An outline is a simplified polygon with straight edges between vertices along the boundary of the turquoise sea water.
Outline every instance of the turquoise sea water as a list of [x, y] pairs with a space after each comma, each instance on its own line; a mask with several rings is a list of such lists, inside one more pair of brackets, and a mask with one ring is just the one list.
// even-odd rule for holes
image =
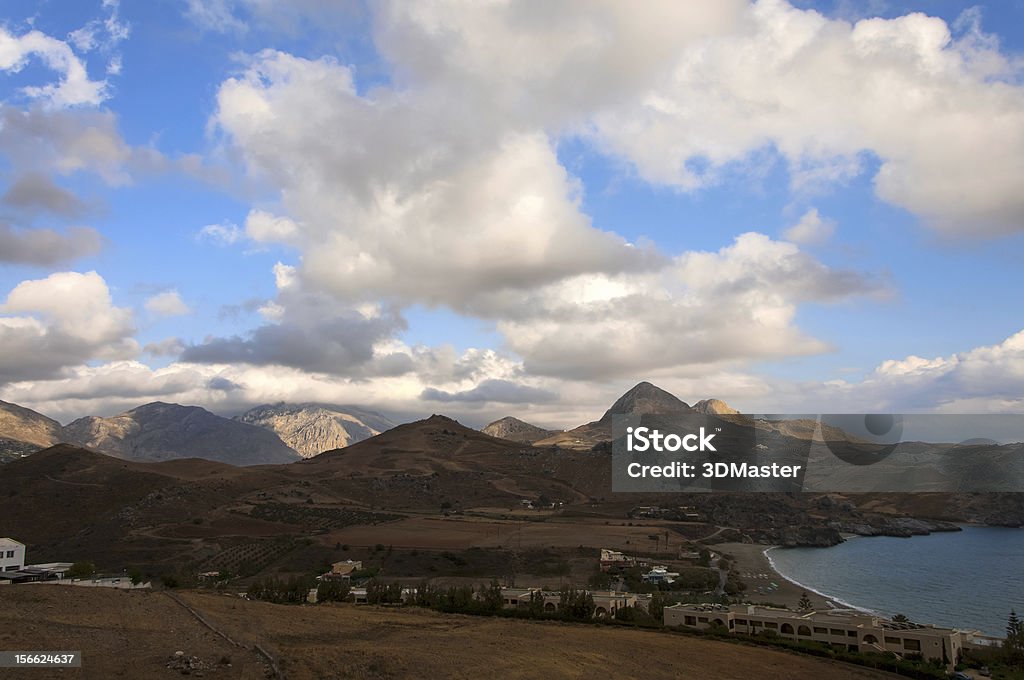
[[902, 613], [915, 622], [978, 630], [990, 635], [1003, 636], [1007, 617], [1011, 609], [1024, 614], [1024, 529], [968, 527], [960, 532], [940, 533], [906, 539], [886, 537], [854, 538], [831, 548], [770, 549], [767, 554], [777, 570], [787, 578], [842, 604], [887, 615]]

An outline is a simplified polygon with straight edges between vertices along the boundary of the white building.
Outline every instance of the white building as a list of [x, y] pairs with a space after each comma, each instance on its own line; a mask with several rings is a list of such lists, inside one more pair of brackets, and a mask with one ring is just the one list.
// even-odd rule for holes
[[19, 571], [25, 567], [25, 556], [26, 552], [25, 545], [10, 538], [0, 538], [0, 572], [9, 571]]

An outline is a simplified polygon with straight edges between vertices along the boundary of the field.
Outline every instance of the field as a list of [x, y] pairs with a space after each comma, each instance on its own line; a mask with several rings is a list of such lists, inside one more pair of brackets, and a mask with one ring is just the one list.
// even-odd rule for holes
[[264, 677], [264, 665], [256, 655], [243, 649], [258, 643], [270, 653], [288, 680], [331, 678], [543, 678], [547, 679], [595, 677], [660, 679], [698, 677], [710, 680], [756, 677], [765, 680], [829, 678], [833, 680], [878, 679], [895, 676], [784, 652], [661, 633], [583, 625], [447, 615], [416, 609], [393, 609], [348, 605], [290, 606], [246, 601], [233, 596], [183, 592], [178, 595], [203, 617], [242, 646], [234, 646], [220, 638], [164, 593], [129, 593], [95, 589], [33, 585], [5, 587], [0, 593], [0, 649], [82, 649], [83, 669], [59, 672], [36, 669], [6, 673], [4, 678], [142, 678], [177, 677], [178, 672], [165, 668], [169, 656], [179, 649], [211, 665], [201, 677], [231, 679]]
[[[374, 525], [349, 526], [326, 535], [326, 540], [355, 545], [371, 545], [379, 543], [397, 548], [448, 549], [511, 547], [519, 548], [561, 546], [570, 547], [583, 546], [645, 552], [653, 552], [657, 546], [650, 536], [660, 534], [660, 547], [664, 549], [664, 522], [636, 520], [609, 520], [587, 519], [531, 521], [445, 518], [437, 517], [412, 517], [402, 520]], [[674, 532], [669, 535], [670, 547], [674, 550], [684, 543], [681, 536]], [[715, 530], [701, 526], [701, 534], [710, 534]]]

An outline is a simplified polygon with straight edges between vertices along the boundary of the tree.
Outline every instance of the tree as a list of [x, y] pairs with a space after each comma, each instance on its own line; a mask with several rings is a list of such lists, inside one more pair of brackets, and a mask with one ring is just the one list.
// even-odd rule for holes
[[531, 591], [527, 609], [529, 613], [532, 617], [538, 617], [544, 614], [544, 608], [545, 602], [542, 591]]
[[74, 563], [73, 563], [66, 574], [68, 578], [87, 578], [92, 576], [96, 571], [95, 564], [90, 561], [79, 561]]
[[659, 622], [663, 621], [663, 610], [666, 603], [665, 598], [660, 592], [656, 591], [652, 595], [648, 608], [648, 613], [654, 620]]
[[133, 567], [128, 570], [128, 574], [130, 578], [133, 585], [137, 585], [141, 583], [143, 579], [143, 575], [141, 570], [137, 567]]
[[323, 578], [317, 588], [317, 602], [329, 602], [333, 601], [337, 602], [344, 601], [348, 596], [350, 592], [349, 580], [337, 578]]
[[491, 612], [496, 612], [502, 609], [503, 605], [503, 597], [501, 587], [496, 579], [493, 579], [489, 586], [481, 586], [480, 593], [480, 601], [484, 609]]
[[711, 559], [711, 552], [707, 549], [700, 549], [699, 555], [698, 564], [703, 567], [709, 567]]
[[892, 618], [893, 622], [900, 623], [908, 623], [909, 621], [908, 617], [903, 614], [897, 614]]
[[1014, 666], [1024, 664], [1024, 625], [1014, 610], [1011, 610], [1006, 627], [1006, 637], [1003, 644], [1003, 648], [1007, 663]]
[[798, 603], [798, 609], [802, 611], [808, 611], [812, 609], [812, 604], [807, 593], [808, 592], [803, 592], [801, 598]]

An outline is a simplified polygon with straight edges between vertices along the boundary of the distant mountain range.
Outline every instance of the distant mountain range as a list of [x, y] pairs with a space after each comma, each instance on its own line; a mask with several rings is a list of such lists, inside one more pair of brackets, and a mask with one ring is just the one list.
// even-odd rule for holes
[[315, 403], [291, 404], [280, 403], [258, 406], [235, 418], [236, 421], [262, 427], [275, 433], [283, 441], [305, 459], [326, 451], [345, 447], [393, 428], [396, 424], [382, 414], [351, 406], [341, 407]]
[[[251, 465], [288, 462], [347, 447], [395, 428], [396, 424], [382, 414], [356, 406], [341, 406], [318, 403], [280, 403], [259, 405], [234, 418], [224, 418], [199, 407], [153, 402], [111, 417], [86, 416], [62, 427], [57, 421], [25, 407], [0, 401], [0, 464], [62, 442], [86, 447], [129, 460], [150, 461], [195, 457], [238, 465]], [[567, 431], [546, 430], [509, 415], [482, 428], [483, 434], [521, 444], [586, 450], [611, 438], [611, 419], [615, 414], [666, 415], [695, 412], [713, 415], [738, 413], [719, 399], [700, 400], [693, 407], [648, 382], [641, 382], [621, 396], [599, 419]]]
[[90, 416], [72, 422], [64, 428], [64, 438], [70, 443], [110, 453], [125, 459], [156, 461], [187, 457], [202, 458], [237, 465], [284, 463], [296, 460], [300, 457], [274, 433], [256, 426], [220, 417], [200, 407], [154, 402], [109, 418]]

